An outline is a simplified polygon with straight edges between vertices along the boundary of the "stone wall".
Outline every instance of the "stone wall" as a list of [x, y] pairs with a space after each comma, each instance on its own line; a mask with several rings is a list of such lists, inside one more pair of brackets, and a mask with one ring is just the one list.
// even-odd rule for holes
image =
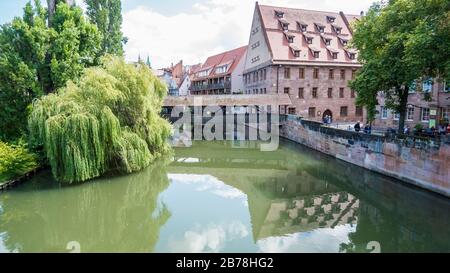
[[450, 143], [443, 141], [435, 141], [411, 137], [403, 139], [365, 134], [325, 127], [318, 122], [303, 120], [294, 116], [289, 116], [281, 122], [280, 135], [286, 138], [355, 165], [393, 177], [403, 181], [426, 189], [450, 197]]

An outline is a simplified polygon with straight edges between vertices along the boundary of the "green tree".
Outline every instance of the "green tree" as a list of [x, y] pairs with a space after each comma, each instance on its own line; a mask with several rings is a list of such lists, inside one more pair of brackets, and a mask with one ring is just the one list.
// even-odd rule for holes
[[170, 134], [170, 124], [159, 116], [164, 96], [167, 92], [165, 85], [151, 73], [150, 69], [144, 65], [135, 66], [126, 63], [119, 57], [107, 57], [101, 68], [87, 68], [78, 83], [69, 82], [65, 88], [60, 89], [57, 93], [45, 96], [35, 102], [29, 121], [30, 134], [34, 147], [43, 146], [44, 150], [56, 179], [67, 183], [79, 182], [94, 178], [113, 171], [124, 173], [128, 173], [140, 170], [148, 166], [153, 159], [171, 150], [166, 141]]
[[76, 80], [80, 75], [84, 67], [97, 65], [99, 60], [100, 36], [96, 27], [84, 19], [82, 10], [77, 7], [70, 7], [63, 3], [58, 4], [57, 8], [51, 20], [53, 27], [47, 27], [47, 10], [41, 6], [40, 1], [36, 0], [33, 8], [30, 2], [25, 5], [23, 18], [16, 18], [10, 23], [1, 26], [0, 33], [0, 110], [0, 139], [14, 139], [26, 132], [27, 107], [31, 104], [32, 100], [63, 86], [69, 80]]
[[357, 104], [367, 106], [369, 120], [373, 120], [376, 114], [377, 96], [381, 90], [385, 98], [386, 107], [392, 109], [400, 114], [399, 125], [399, 131], [402, 132], [406, 115], [409, 89], [412, 82], [425, 76], [442, 77], [448, 73], [449, 65], [449, 1], [443, 0], [391, 0], [391, 1], [375, 3], [361, 20], [355, 23], [352, 45], [359, 50], [359, 60], [363, 65], [362, 69], [358, 72], [356, 78], [350, 82], [350, 87], [358, 92]]
[[123, 36], [121, 29], [122, 22], [121, 7], [121, 0], [85, 0], [87, 7], [87, 14], [90, 19], [98, 28], [102, 36], [102, 53], [111, 54], [121, 56], [123, 55], [123, 43], [127, 41]]

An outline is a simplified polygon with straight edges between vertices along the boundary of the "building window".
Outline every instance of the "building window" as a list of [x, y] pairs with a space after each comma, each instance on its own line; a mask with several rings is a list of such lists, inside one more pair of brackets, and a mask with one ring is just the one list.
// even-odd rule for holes
[[263, 71], [263, 79], [266, 80], [267, 78], [267, 73], [265, 72], [267, 72], [265, 68]]
[[430, 117], [430, 109], [428, 108], [421, 108], [421, 120], [422, 122], [426, 122], [429, 121]]
[[341, 87], [339, 90], [339, 96], [340, 98], [344, 98], [344, 88]]
[[255, 42], [257, 43], [252, 44], [251, 48], [253, 49], [251, 50], [255, 49], [260, 46], [260, 41]]
[[310, 118], [314, 118], [315, 117], [316, 109], [315, 107], [310, 107], [308, 110], [308, 115]]
[[340, 72], [340, 76], [341, 80], [345, 80], [346, 76], [344, 75], [346, 74], [345, 71], [346, 73], [345, 69], [341, 69]]
[[334, 79], [334, 70], [333, 69], [329, 69], [329, 79]]
[[305, 24], [300, 24], [299, 22], [300, 29], [302, 32], [306, 32], [307, 30], [307, 25]]
[[328, 97], [328, 98], [332, 98], [333, 97], [332, 94], [333, 89], [332, 88], [328, 88], [328, 93], [327, 91]]
[[445, 82], [444, 80], [444, 87], [443, 91], [446, 92], [450, 92], [450, 80], [446, 80]]
[[354, 53], [349, 53], [349, 57], [351, 60], [355, 60], [356, 58], [356, 54]]
[[294, 41], [295, 36], [293, 36], [289, 34], [285, 34], [285, 35], [287, 39], [288, 43], [293, 43]]
[[317, 87], [313, 87], [312, 90], [312, 96], [313, 98], [317, 98], [318, 96], [318, 88]]
[[284, 14], [284, 12], [280, 11], [275, 11], [275, 15], [279, 18], [283, 18]]
[[314, 58], [319, 58], [320, 56], [320, 52], [318, 51], [314, 51], [313, 54]]
[[306, 37], [306, 40], [307, 44], [312, 44], [313, 40], [313, 37]]
[[304, 97], [304, 88], [302, 87], [298, 89], [298, 98], [303, 99]]
[[381, 113], [381, 119], [387, 119], [388, 115], [388, 112], [386, 107], [382, 106], [381, 107], [380, 111]]
[[417, 86], [416, 81], [413, 81], [409, 86], [408, 93], [415, 93], [417, 88]]
[[406, 119], [409, 121], [413, 121], [414, 119], [414, 107], [408, 107], [407, 110], [407, 115]]
[[290, 88], [289, 87], [285, 87], [284, 89], [284, 93], [287, 94], [291, 93], [290, 92]]
[[338, 57], [338, 53], [334, 52], [332, 54], [332, 58], [335, 59], [339, 58]]
[[333, 26], [333, 30], [334, 30], [336, 34], [341, 34], [341, 32], [342, 28], [338, 26], [334, 25]]
[[356, 70], [352, 70], [352, 79], [355, 79], [356, 75]]
[[355, 116], [359, 117], [363, 116], [363, 107], [360, 106], [356, 106], [355, 111]]
[[355, 91], [353, 90], [351, 90], [351, 98], [355, 98]]
[[259, 32], [259, 27], [256, 27], [256, 28], [252, 30], [252, 35], [253, 35]]
[[323, 25], [319, 24], [316, 23], [315, 26], [316, 24], [316, 28], [319, 33], [324, 33], [324, 31], [325, 27]]
[[432, 78], [428, 78], [423, 81], [423, 85], [422, 89], [424, 93], [428, 93], [432, 91], [433, 83], [433, 82]]
[[343, 38], [339, 38], [339, 40], [343, 46], [346, 46], [348, 44], [348, 40]]
[[303, 68], [299, 68], [299, 79], [304, 79], [304, 75], [305, 69]]
[[395, 120], [399, 120], [400, 118], [400, 113], [398, 112], [394, 112], [393, 115], [393, 119]]
[[251, 59], [251, 63], [254, 63], [259, 61], [261, 59], [259, 58], [261, 57], [257, 56]]
[[335, 17], [329, 16], [327, 16], [327, 19], [328, 23], [334, 23], [335, 21]]
[[450, 116], [450, 108], [441, 108], [441, 119], [446, 120], [444, 121], [448, 121]]
[[292, 107], [288, 108], [288, 114], [291, 115], [295, 115], [296, 113], [296, 108], [295, 107]]
[[284, 69], [284, 78], [286, 79], [290, 79], [290, 68], [286, 67]]
[[313, 79], [318, 79], [319, 77], [319, 69], [318, 68], [314, 68], [313, 71]]
[[340, 109], [340, 116], [343, 117], [347, 117], [348, 113], [348, 107], [346, 106], [341, 106]]

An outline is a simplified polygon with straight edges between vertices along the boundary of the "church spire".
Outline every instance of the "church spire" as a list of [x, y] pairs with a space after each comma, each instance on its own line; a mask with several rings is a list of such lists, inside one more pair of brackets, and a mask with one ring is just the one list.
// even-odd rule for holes
[[147, 58], [146, 65], [150, 68], [152, 68], [149, 56], [147, 56]]
[[140, 53], [139, 52], [138, 59], [138, 63], [141, 63], [142, 61]]

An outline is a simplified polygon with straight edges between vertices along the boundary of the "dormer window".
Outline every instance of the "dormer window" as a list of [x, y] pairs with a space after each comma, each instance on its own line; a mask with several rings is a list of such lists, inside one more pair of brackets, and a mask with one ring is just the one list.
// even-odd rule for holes
[[355, 60], [356, 58], [356, 52], [352, 49], [347, 49], [346, 51], [349, 59], [351, 60]]
[[305, 36], [305, 40], [307, 44], [312, 44], [313, 42], [313, 36], [309, 36], [305, 35], [304, 38]]
[[284, 12], [280, 11], [277, 11], [276, 9], [275, 14], [278, 18], [283, 18], [284, 16]]
[[209, 75], [210, 73], [210, 69], [206, 69], [208, 70], [203, 70], [198, 72], [197, 76], [200, 77], [205, 77]]
[[300, 52], [301, 50], [297, 47], [293, 45], [290, 46], [292, 52], [295, 57], [300, 57]]
[[327, 46], [330, 46], [331, 44], [331, 38], [329, 37], [322, 36], [322, 38], [324, 42]]
[[335, 33], [337, 34], [341, 34], [342, 29], [343, 28], [337, 25], [334, 25], [333, 23], [332, 27]]
[[228, 69], [228, 65], [223, 65], [218, 67], [217, 67], [215, 72], [217, 73], [215, 74], [219, 74], [226, 73]]
[[289, 27], [289, 22], [286, 21], [288, 20], [283, 19], [279, 19], [280, 25], [282, 29], [282, 30], [287, 31]]
[[298, 25], [301, 32], [306, 32], [307, 30], [307, 26], [309, 25], [303, 22], [297, 22]]
[[339, 39], [340, 43], [344, 46], [347, 46], [348, 42], [348, 39], [340, 37]]
[[295, 35], [289, 33], [285, 33], [285, 35], [289, 43], [293, 43], [294, 41]]
[[320, 50], [316, 48], [312, 47], [310, 47], [311, 52], [314, 58], [319, 58], [320, 56]]
[[330, 23], [334, 23], [336, 18], [332, 16], [327, 16], [327, 22]]
[[332, 58], [333, 59], [337, 59], [338, 57], [338, 55], [339, 51], [330, 47], [327, 47], [328, 52], [329, 50], [330, 55]]
[[316, 28], [319, 33], [324, 33], [325, 29], [325, 26], [321, 24], [317, 23], [315, 23]]

